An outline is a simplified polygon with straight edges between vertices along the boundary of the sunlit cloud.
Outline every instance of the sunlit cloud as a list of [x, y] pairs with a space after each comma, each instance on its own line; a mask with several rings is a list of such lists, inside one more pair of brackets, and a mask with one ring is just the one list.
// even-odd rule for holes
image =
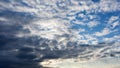
[[104, 28], [101, 32], [97, 32], [93, 35], [99, 36], [103, 36], [107, 35], [111, 33], [111, 30], [107, 28]]
[[89, 25], [87, 26], [91, 28], [96, 26], [100, 23], [96, 21], [91, 21], [86, 25]]

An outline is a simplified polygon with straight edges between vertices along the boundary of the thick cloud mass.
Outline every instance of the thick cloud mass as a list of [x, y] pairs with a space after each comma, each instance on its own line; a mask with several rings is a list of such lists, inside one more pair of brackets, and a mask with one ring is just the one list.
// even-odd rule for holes
[[40, 62], [44, 60], [45, 59], [66, 58], [76, 58], [86, 59], [88, 60], [101, 58], [108, 57], [120, 57], [120, 31], [119, 33], [120, 27], [120, 4], [119, 6], [120, 1], [118, 0], [65, 0], [0, 0], [0, 68], [39, 68], [38, 62]]

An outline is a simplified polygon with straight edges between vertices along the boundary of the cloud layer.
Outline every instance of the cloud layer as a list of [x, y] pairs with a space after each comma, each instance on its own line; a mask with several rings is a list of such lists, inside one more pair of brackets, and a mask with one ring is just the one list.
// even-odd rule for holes
[[11, 61], [14, 63], [29, 62], [33, 63], [36, 62], [36, 63], [45, 59], [58, 58], [67, 58], [76, 57], [88, 59], [93, 59], [105, 57], [119, 57], [119, 50], [120, 34], [119, 29], [120, 31], [120, 4], [119, 6], [120, 1], [118, 0], [66, 0], [58, 0], [60, 1], [54, 0], [33, 0], [35, 1], [29, 0], [0, 0], [0, 52], [0, 62], [4, 61], [7, 58], [6, 62]]

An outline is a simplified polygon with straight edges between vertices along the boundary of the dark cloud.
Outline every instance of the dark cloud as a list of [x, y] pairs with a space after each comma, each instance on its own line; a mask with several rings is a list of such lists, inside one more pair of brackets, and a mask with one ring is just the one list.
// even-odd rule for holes
[[37, 37], [16, 37], [16, 36], [19, 32], [28, 33], [29, 33], [29, 30], [25, 29], [23, 29], [23, 25], [30, 23], [30, 21], [34, 18], [28, 14], [30, 13], [25, 13], [15, 12], [7, 10], [2, 11], [0, 13], [0, 17], [3, 17], [7, 19], [8, 20], [2, 21], [0, 21], [0, 68], [41, 68], [41, 67], [38, 63], [38, 61], [33, 60], [39, 56], [34, 53], [31, 52], [33, 52], [33, 48], [27, 47], [28, 46], [39, 45], [37, 44], [38, 42], [36, 38]]

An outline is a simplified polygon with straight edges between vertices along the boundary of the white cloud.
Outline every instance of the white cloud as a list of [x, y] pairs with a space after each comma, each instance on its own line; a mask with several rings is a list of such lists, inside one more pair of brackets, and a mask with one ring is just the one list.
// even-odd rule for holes
[[32, 36], [33, 35], [37, 35], [41, 37], [51, 39], [55, 39], [57, 35], [59, 35], [68, 34], [69, 32], [67, 28], [68, 26], [64, 25], [67, 24], [68, 25], [68, 24], [55, 19], [52, 19], [48, 20], [41, 20], [33, 22], [32, 23], [27, 25], [28, 26], [25, 25], [24, 27], [30, 30]]
[[87, 24], [81, 21], [75, 20], [74, 23], [80, 25], [85, 25]]
[[[11, 0], [11, 2], [9, 3], [0, 3], [0, 10], [7, 10], [5, 9], [12, 11], [21, 12], [25, 12], [36, 15], [40, 20], [32, 22], [31, 24], [25, 25], [23, 26], [25, 27], [31, 31], [31, 35], [38, 35], [45, 38], [51, 39], [55, 39], [56, 35], [59, 35], [68, 34], [72, 35], [72, 40], [77, 40], [83, 36], [78, 34], [80, 33], [78, 32], [82, 32], [86, 31], [85, 29], [73, 30], [68, 29], [71, 25], [72, 24], [68, 24], [71, 20], [76, 19], [76, 14], [79, 13], [78, 16], [79, 17], [83, 19], [81, 20], [75, 20], [74, 24], [80, 24], [78, 25], [84, 26], [86, 25], [91, 28], [96, 26], [100, 24], [96, 21], [91, 21], [87, 24], [83, 21], [89, 21], [89, 19], [95, 20], [96, 16], [97, 15], [89, 15], [89, 13], [93, 12], [97, 13], [98, 12], [105, 12], [120, 11], [120, 6], [119, 2], [116, 1], [118, 0], [100, 0], [100, 2], [95, 3], [90, 0], [70, 0], [70, 3], [69, 0], [58, 0], [60, 1], [54, 0], [23, 0], [19, 0], [26, 4], [26, 6], [20, 2], [19, 1]], [[94, 32], [96, 33], [94, 35], [98, 36], [102, 36], [107, 35], [112, 32], [111, 31], [111, 30], [107, 28], [105, 28], [100, 32]], [[117, 17], [112, 17], [109, 22], [113, 22], [112, 24], [113, 28], [120, 24], [118, 23], [120, 22], [114, 22], [114, 21], [115, 19], [116, 21]], [[59, 4], [59, 6], [55, 3], [58, 2], [60, 2], [61, 1], [64, 3]], [[68, 9], [59, 8], [63, 6]], [[71, 14], [70, 15], [68, 19], [67, 14]], [[66, 23], [62, 20], [65, 19], [66, 19]], [[84, 11], [87, 13], [82, 13], [82, 11]], [[91, 40], [93, 39], [88, 39]], [[2, 18], [1, 20], [3, 20]], [[83, 42], [85, 42], [84, 40]], [[72, 12], [73, 11], [75, 12]]]
[[120, 6], [119, 2], [116, 1], [118, 0], [101, 0], [99, 4], [98, 4], [100, 8], [100, 10], [105, 12], [118, 11], [120, 10]]
[[111, 33], [111, 30], [107, 28], [105, 28], [100, 32], [95, 32], [95, 34], [93, 35], [99, 36], [103, 36], [107, 35]]
[[108, 27], [109, 27], [113, 29], [117, 26], [120, 25], [120, 23], [119, 18], [120, 20], [119, 16], [111, 16], [109, 20], [108, 21]]
[[[29, 0], [20, 0], [22, 1], [20, 2], [18, 0], [18, 2], [14, 0], [13, 0], [11, 1], [9, 2], [11, 3], [6, 3], [2, 2], [0, 3], [1, 7], [0, 9], [4, 10], [4, 8], [12, 11], [21, 12], [29, 12], [29, 13], [37, 15], [39, 17], [50, 18], [55, 16], [59, 16], [58, 15], [62, 17], [63, 17], [67, 16], [65, 15], [72, 11], [78, 11], [76, 12], [86, 11], [87, 13], [92, 12], [100, 12], [104, 11], [104, 12], [119, 11], [120, 9], [119, 9], [120, 7], [119, 2], [115, 1], [117, 0], [112, 1], [114, 0], [101, 0], [100, 2], [96, 3], [95, 3], [90, 0], [86, 1], [88, 0], [77, 1], [79, 0], [74, 0], [70, 1], [62, 0], [58, 1], [54, 0], [43, 0], [45, 1], [39, 0], [33, 0], [35, 1]], [[59, 5], [63, 5], [64, 3], [65, 7], [69, 8], [66, 10], [60, 9], [58, 5], [57, 6], [56, 2], [64, 2]], [[79, 15], [82, 17], [85, 17], [84, 14]], [[22, 2], [26, 4], [27, 5], [25, 5], [21, 3]]]
[[3, 17], [0, 17], [0, 21], [8, 21], [8, 19]]
[[109, 24], [110, 22], [110, 24], [119, 19], [119, 16], [111, 16], [108, 22]]
[[[48, 13], [50, 10], [50, 12], [54, 12], [54, 10], [56, 10], [61, 13], [62, 11], [62, 13], [66, 13], [72, 10], [85, 11], [83, 10], [90, 12], [88, 11], [92, 12], [93, 10], [98, 12], [101, 11], [108, 12], [115, 11], [119, 11], [120, 9], [119, 10], [120, 6], [118, 1], [117, 3], [117, 0], [101, 0], [100, 2], [96, 3], [95, 3], [90, 0], [81, 0], [83, 1], [73, 0], [70, 1], [66, 0], [68, 1], [62, 0], [59, 1], [53, 0], [48, 1], [50, 0], [43, 0], [45, 1], [39, 0], [33, 0], [35, 1], [29, 0], [20, 0], [24, 3], [28, 5], [27, 6], [23, 6], [25, 5], [14, 0], [13, 0], [9, 3], [0, 3], [2, 9], [2, 7], [3, 7], [13, 11], [24, 12], [31, 12], [37, 14], [35, 15], [39, 15], [43, 13], [42, 11], [45, 10], [43, 11]], [[63, 6], [68, 8], [68, 10], [62, 10], [58, 7]], [[63, 2], [59, 5], [61, 6], [57, 6], [56, 2]], [[53, 14], [55, 13], [51, 14], [51, 15], [55, 15]]]
[[89, 21], [91, 22], [87, 23], [87, 26], [91, 28], [96, 26], [100, 23], [96, 21]]
[[[73, 1], [71, 2], [75, 5], [72, 7], [70, 7], [70, 9], [75, 10], [84, 11], [84, 10], [88, 12], [106, 12], [119, 11], [120, 9], [119, 10], [120, 6], [118, 1], [117, 3], [117, 0], [112, 1], [114, 0], [100, 0], [100, 2], [96, 3], [95, 3], [90, 0], [86, 0], [82, 1], [76, 2], [78, 1]], [[80, 6], [80, 4], [81, 4], [81, 5]]]
[[85, 29], [79, 28], [81, 29], [78, 29], [79, 32], [85, 32]]
[[88, 34], [85, 34], [84, 36], [89, 43], [90, 41], [90, 44], [97, 44], [98, 43], [98, 39], [92, 35]]
[[113, 28], [117, 27], [116, 26], [120, 25], [120, 22], [118, 21], [117, 21], [113, 23]]
[[107, 42], [119, 41], [120, 41], [120, 35], [115, 35], [115, 36], [108, 38], [104, 38], [103, 40]]
[[77, 38], [77, 43], [80, 44], [97, 44], [99, 42], [97, 38], [94, 36], [90, 34], [85, 34], [83, 35], [79, 34], [74, 35], [77, 37], [74, 37], [76, 41]]

